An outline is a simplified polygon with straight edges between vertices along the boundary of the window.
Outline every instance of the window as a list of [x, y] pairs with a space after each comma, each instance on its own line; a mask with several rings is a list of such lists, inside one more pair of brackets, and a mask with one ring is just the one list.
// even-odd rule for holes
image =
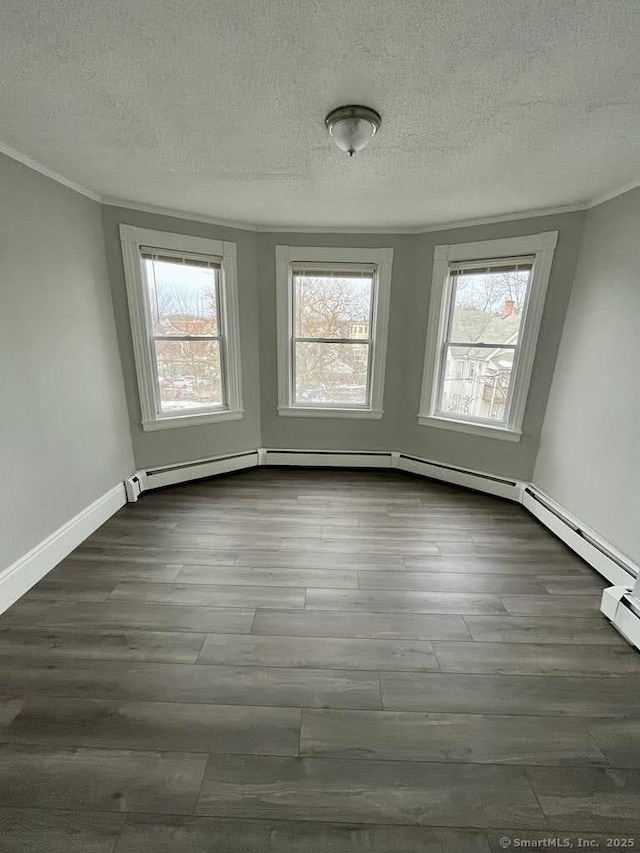
[[236, 275], [235, 244], [147, 230], [121, 225], [120, 231], [142, 413], [142, 425], [145, 430], [209, 423], [242, 417]]
[[276, 250], [278, 300], [279, 414], [334, 417], [382, 417], [382, 407], [392, 256], [392, 250], [303, 248], [278, 246]]
[[558, 232], [548, 232], [538, 235], [477, 243], [435, 247], [430, 313], [419, 422], [424, 425], [482, 434], [493, 437], [519, 441], [545, 294]]

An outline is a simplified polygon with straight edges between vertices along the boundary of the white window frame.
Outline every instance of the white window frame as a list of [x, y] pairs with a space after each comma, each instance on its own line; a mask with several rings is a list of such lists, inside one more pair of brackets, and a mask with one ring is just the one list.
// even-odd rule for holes
[[[121, 224], [120, 234], [142, 419], [142, 428], [147, 431], [215, 423], [243, 418], [241, 382], [240, 345], [237, 282], [236, 243], [152, 230]], [[223, 385], [226, 395], [226, 404], [188, 413], [165, 413], [161, 411], [159, 390], [153, 343], [147, 283], [143, 267], [142, 247], [181, 253], [203, 255], [220, 262], [219, 295], [219, 330], [222, 341], [222, 355]]]
[[[554, 231], [525, 236], [462, 244], [440, 245], [435, 247], [431, 289], [431, 294], [420, 407], [417, 421], [422, 425], [518, 442], [522, 434], [522, 426], [545, 299], [558, 232]], [[533, 264], [526, 307], [521, 326], [511, 382], [510, 398], [506, 426], [496, 425], [487, 420], [447, 417], [438, 411], [440, 378], [444, 367], [443, 350], [450, 310], [452, 279], [449, 268], [458, 262], [516, 258], [523, 256], [533, 256]]]
[[[276, 251], [277, 327], [278, 347], [278, 412], [282, 416], [381, 419], [383, 415], [383, 403], [393, 252], [390, 248], [370, 249], [301, 247], [278, 245]], [[318, 263], [337, 267], [341, 264], [359, 264], [374, 265], [374, 274], [370, 363], [369, 404], [365, 406], [351, 405], [307, 405], [294, 402], [293, 387], [293, 284], [292, 267], [306, 263]]]

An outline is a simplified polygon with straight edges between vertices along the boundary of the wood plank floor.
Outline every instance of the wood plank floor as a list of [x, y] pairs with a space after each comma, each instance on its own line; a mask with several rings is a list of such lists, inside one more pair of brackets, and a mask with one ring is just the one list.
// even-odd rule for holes
[[212, 853], [419, 853], [484, 853], [542, 842], [547, 838], [588, 839], [606, 848], [608, 838], [640, 840], [640, 658], [598, 613], [603, 580], [525, 512], [512, 503], [394, 472], [260, 469], [147, 494], [111, 519], [0, 618], [0, 845], [1, 853]]

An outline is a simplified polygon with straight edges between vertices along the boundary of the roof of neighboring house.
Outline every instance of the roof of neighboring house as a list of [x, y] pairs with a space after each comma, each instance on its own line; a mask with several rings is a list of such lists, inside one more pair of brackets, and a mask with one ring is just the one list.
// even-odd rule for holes
[[[499, 316], [491, 315], [479, 309], [458, 309], [454, 315], [450, 339], [453, 341], [478, 342], [494, 344], [505, 344], [511, 340], [518, 331], [521, 317], [518, 312], [503, 318]], [[470, 357], [484, 358], [496, 351], [479, 348], [465, 348], [459, 347], [456, 355]]]

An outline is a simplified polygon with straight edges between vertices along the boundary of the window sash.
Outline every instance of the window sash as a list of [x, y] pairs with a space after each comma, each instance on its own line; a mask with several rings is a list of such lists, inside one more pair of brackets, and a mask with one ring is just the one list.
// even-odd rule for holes
[[[445, 327], [444, 342], [452, 343], [451, 338], [451, 332], [455, 310], [454, 300], [456, 295], [457, 285], [457, 278], [466, 274], [487, 274], [510, 271], [528, 271], [529, 275], [523, 307], [521, 313], [522, 318], [518, 335], [519, 341], [527, 316], [527, 310], [531, 288], [534, 260], [533, 258], [528, 257], [523, 259], [514, 259], [510, 263], [505, 259], [493, 260], [489, 261], [485, 260], [475, 262], [471, 261], [449, 264], [446, 286], [447, 290], [446, 309], [448, 313]], [[474, 346], [498, 346], [497, 344], [478, 342]]]
[[[333, 409], [338, 408], [361, 409], [368, 409], [371, 405], [371, 397], [373, 341], [365, 339], [323, 339], [297, 338], [291, 337], [291, 385], [290, 398], [293, 406], [304, 408], [320, 408]], [[324, 345], [338, 344], [357, 345], [367, 346], [367, 373], [365, 401], [361, 403], [350, 403], [346, 405], [340, 401], [331, 401], [323, 402], [311, 401], [307, 402], [298, 400], [297, 395], [297, 380], [296, 343], [310, 343]]]
[[[373, 341], [375, 311], [377, 302], [377, 268], [375, 264], [367, 266], [342, 264], [330, 265], [302, 265], [292, 264], [290, 280], [290, 301], [291, 309], [290, 326], [292, 339], [323, 342]], [[326, 278], [360, 278], [371, 281], [371, 294], [368, 323], [370, 333], [369, 338], [331, 338], [299, 336], [295, 336], [297, 301], [296, 297], [297, 293], [296, 279], [303, 276], [306, 272], [317, 276], [320, 272]]]
[[219, 342], [220, 370], [220, 385], [222, 401], [220, 403], [195, 407], [189, 411], [199, 414], [205, 414], [211, 412], [228, 411], [227, 377], [225, 357], [224, 340], [222, 336], [176, 338], [169, 336], [156, 336], [151, 338], [151, 358], [154, 375], [154, 392], [156, 396], [156, 413], [159, 418], [165, 418], [169, 416], [173, 416], [175, 412], [162, 411], [162, 398], [160, 386], [160, 372], [158, 367], [156, 341], [178, 342], [183, 341], [192, 342], [215, 341]]
[[[447, 419], [464, 421], [502, 427], [509, 423], [509, 409], [513, 393], [516, 364], [515, 359], [515, 353], [509, 380], [509, 386], [507, 398], [505, 402], [505, 414], [502, 419], [483, 417], [479, 415], [467, 415], [450, 411], [443, 408], [444, 394], [444, 384], [446, 380], [446, 365], [447, 353], [449, 348], [458, 346], [458, 344], [449, 344], [443, 343], [442, 367], [438, 373], [437, 399], [435, 410], [435, 415]], [[456, 376], [449, 377], [449, 381], [465, 382], [469, 381], [477, 383], [485, 379], [486, 375], [479, 375], [475, 368], [473, 376], [466, 375]], [[499, 350], [509, 349], [514, 351], [518, 348], [514, 345], [508, 346], [492, 345], [490, 349]]]
[[[227, 363], [226, 316], [221, 284], [222, 269], [220, 259], [216, 257], [170, 250], [151, 249], [141, 246], [140, 253], [144, 291], [143, 296], [147, 313], [146, 322], [153, 378], [152, 387], [156, 417], [160, 419], [168, 417], [167, 412], [162, 410], [162, 400], [160, 386], [160, 375], [157, 357], [156, 341], [181, 342], [205, 342], [210, 340], [219, 342], [222, 403], [195, 407], [189, 412], [203, 414], [228, 410], [229, 406], [227, 371]], [[215, 302], [216, 306], [218, 334], [212, 335], [158, 335], [153, 333], [153, 324], [151, 318], [151, 305], [149, 295], [149, 282], [144, 263], [147, 260], [176, 263], [181, 262], [186, 266], [215, 269], [219, 272], [215, 277]]]
[[[518, 358], [520, 353], [530, 297], [535, 257], [525, 256], [517, 258], [491, 259], [464, 261], [449, 264], [447, 274], [445, 308], [447, 313], [436, 371], [434, 414], [438, 417], [475, 423], [505, 427], [510, 423], [511, 408], [517, 376]], [[521, 313], [522, 318], [518, 332], [518, 342], [514, 344], [500, 343], [458, 341], [450, 339], [455, 310], [456, 280], [459, 276], [467, 274], [486, 274], [499, 273], [508, 271], [528, 271], [529, 275], [524, 302]], [[443, 408], [447, 358], [449, 350], [456, 347], [475, 349], [484, 349], [488, 351], [513, 350], [513, 358], [503, 419], [453, 413]], [[465, 376], [453, 380], [465, 381]], [[477, 382], [477, 373], [472, 380]]]
[[[374, 264], [311, 264], [291, 263], [290, 268], [289, 286], [290, 292], [290, 356], [289, 397], [292, 406], [303, 408], [347, 409], [370, 409], [372, 400], [373, 352], [375, 337], [375, 322], [378, 292], [378, 266]], [[328, 278], [359, 278], [371, 280], [371, 293], [368, 322], [370, 334], [368, 338], [333, 338], [296, 335], [296, 297], [297, 293], [296, 278], [304, 277], [304, 273], [321, 274]], [[365, 402], [345, 404], [339, 401], [319, 402], [307, 402], [298, 400], [296, 391], [298, 378], [296, 352], [298, 343], [362, 345], [367, 347], [367, 370]]]
[[[149, 335], [160, 338], [153, 332], [154, 324], [152, 317], [152, 302], [150, 296], [151, 282], [147, 274], [146, 261], [154, 261], [174, 263], [181, 262], [187, 267], [214, 269], [217, 273], [214, 277], [216, 323], [218, 334], [222, 334], [223, 324], [223, 315], [224, 307], [221, 300], [221, 287], [220, 283], [222, 272], [221, 264], [218, 258], [208, 256], [168, 250], [161, 252], [140, 247], [141, 273], [145, 290], [144, 297]], [[180, 339], [180, 335], [169, 335], [168, 338]], [[206, 335], [191, 335], [191, 337], [209, 337]]]

